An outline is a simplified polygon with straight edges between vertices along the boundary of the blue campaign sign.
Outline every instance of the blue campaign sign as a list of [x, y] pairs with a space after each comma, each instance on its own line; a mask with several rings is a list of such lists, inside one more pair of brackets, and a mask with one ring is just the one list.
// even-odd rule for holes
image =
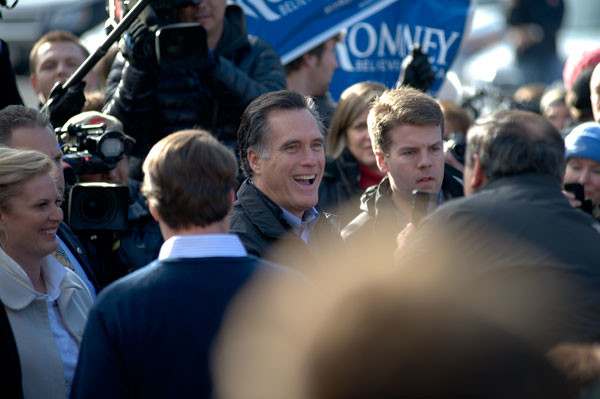
[[472, 8], [472, 2], [468, 0], [399, 0], [375, 14], [348, 27], [343, 43], [338, 44], [336, 51], [340, 67], [334, 74], [330, 89], [333, 97], [337, 99], [345, 88], [355, 83], [366, 80], [379, 81], [389, 87], [393, 87], [399, 75], [403, 58], [409, 54], [414, 44], [420, 44], [423, 51], [428, 54], [429, 60], [436, 71], [436, 80], [431, 90], [434, 94], [438, 90], [458, 51], [465, 34], [467, 20]]
[[335, 35], [350, 25], [370, 16], [397, 0], [233, 0], [232, 2], [242, 7], [246, 16], [248, 32], [266, 40], [275, 48], [284, 64], [289, 62]]
[[346, 33], [343, 41], [336, 48], [340, 68], [335, 72], [329, 89], [336, 100], [346, 87], [363, 80], [375, 80], [392, 87], [398, 78], [402, 61], [414, 44], [420, 44], [436, 71], [436, 80], [431, 92], [436, 92], [456, 55], [465, 34], [466, 23], [476, 0], [232, 0], [245, 11], [248, 32], [266, 40], [276, 49], [284, 65], [342, 31]]

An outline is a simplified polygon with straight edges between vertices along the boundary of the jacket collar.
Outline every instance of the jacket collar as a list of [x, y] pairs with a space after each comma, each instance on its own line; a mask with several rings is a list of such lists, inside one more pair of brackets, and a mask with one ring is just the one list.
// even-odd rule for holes
[[522, 173], [513, 175], [499, 177], [491, 179], [485, 186], [481, 188], [482, 190], [493, 189], [497, 187], [511, 185], [524, 185], [531, 187], [546, 188], [557, 193], [561, 190], [560, 183], [552, 176], [548, 174], [534, 173]]
[[238, 197], [237, 201], [241, 206], [251, 221], [264, 235], [274, 238], [278, 238], [286, 234], [290, 227], [283, 217], [283, 213], [280, 207], [276, 204], [251, 183], [250, 179], [246, 179], [242, 184], [238, 192]]
[[217, 55], [228, 56], [240, 48], [249, 44], [247, 36], [246, 23], [243, 11], [240, 7], [234, 4], [230, 4], [226, 8], [224, 19], [224, 27], [222, 36], [217, 45], [215, 52]]
[[[35, 291], [30, 279], [26, 273], [10, 256], [0, 249], [0, 299], [6, 307], [16, 311], [20, 310], [26, 307], [36, 298], [43, 295]], [[62, 302], [61, 298], [67, 299], [73, 294], [74, 290], [83, 289], [83, 287], [77, 280], [70, 278], [68, 271], [60, 283], [61, 297], [59, 297], [59, 308]], [[57, 262], [49, 254], [42, 262]]]

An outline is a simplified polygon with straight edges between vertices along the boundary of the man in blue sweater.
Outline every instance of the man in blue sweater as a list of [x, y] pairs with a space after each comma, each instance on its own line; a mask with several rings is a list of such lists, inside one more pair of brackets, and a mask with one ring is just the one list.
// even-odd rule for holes
[[165, 241], [155, 262], [117, 281], [105, 289], [90, 314], [82, 345], [71, 398], [201, 398], [211, 396], [212, 386], [209, 367], [211, 347], [227, 306], [234, 295], [255, 271], [284, 273], [277, 265], [263, 263], [248, 255], [238, 237], [228, 233], [230, 211], [234, 201], [237, 165], [234, 155], [207, 132], [198, 130], [184, 130], [165, 137], [152, 148], [143, 165], [145, 176], [142, 191], [148, 199], [150, 211], [159, 224]]

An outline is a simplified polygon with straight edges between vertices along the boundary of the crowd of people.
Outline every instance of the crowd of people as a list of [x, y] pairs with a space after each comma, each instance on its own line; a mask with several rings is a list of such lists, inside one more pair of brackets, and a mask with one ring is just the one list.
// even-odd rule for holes
[[[334, 49], [341, 36], [337, 34], [283, 66], [267, 39], [247, 34], [243, 9], [224, 0], [191, 0], [177, 8], [157, 12], [159, 20], [200, 24], [202, 62], [172, 64], [157, 56], [153, 27], [139, 18], [81, 82], [61, 93], [60, 87], [90, 55], [75, 35], [61, 31], [48, 32], [31, 48], [31, 84], [42, 110], [22, 105], [10, 68], [1, 67], [9, 86], [0, 103], [0, 349], [0, 398], [338, 397], [514, 397], [589, 398], [600, 391], [600, 47], [568, 59], [562, 81], [549, 83], [550, 70], [537, 74], [533, 60], [520, 53], [530, 81], [514, 93], [512, 107], [476, 116], [462, 102], [437, 99], [428, 92], [434, 76], [425, 56], [416, 48], [393, 89], [375, 81], [357, 82], [343, 91], [337, 104], [327, 89], [338, 64]], [[75, 210], [74, 188], [81, 186], [126, 190], [122, 228], [75, 226], [73, 212], [98, 212], [97, 200]], [[513, 14], [509, 22], [518, 27], [524, 17]], [[106, 145], [109, 136], [118, 140], [113, 148]], [[101, 151], [120, 150], [109, 158]]]

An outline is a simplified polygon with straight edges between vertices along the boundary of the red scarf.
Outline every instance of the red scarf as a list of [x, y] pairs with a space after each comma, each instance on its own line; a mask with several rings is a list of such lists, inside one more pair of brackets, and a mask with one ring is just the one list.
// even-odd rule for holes
[[371, 170], [362, 165], [359, 165], [360, 171], [359, 185], [361, 189], [365, 190], [367, 188], [371, 186], [376, 185], [381, 181], [384, 176], [381, 172]]

